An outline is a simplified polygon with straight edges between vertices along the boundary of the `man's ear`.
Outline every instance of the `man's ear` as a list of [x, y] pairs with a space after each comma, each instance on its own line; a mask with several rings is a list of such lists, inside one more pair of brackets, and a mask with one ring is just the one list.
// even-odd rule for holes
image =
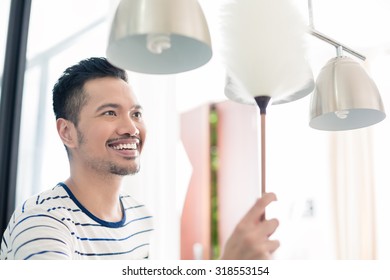
[[76, 129], [74, 125], [71, 121], [61, 118], [58, 118], [56, 122], [57, 130], [58, 133], [64, 145], [68, 147], [69, 148], [73, 148], [77, 146], [77, 134]]

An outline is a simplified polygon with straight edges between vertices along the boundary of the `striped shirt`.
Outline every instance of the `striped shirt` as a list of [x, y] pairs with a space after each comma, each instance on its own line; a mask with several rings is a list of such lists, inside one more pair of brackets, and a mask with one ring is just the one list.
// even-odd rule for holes
[[0, 255], [0, 259], [144, 259], [148, 258], [150, 234], [153, 230], [152, 219], [145, 206], [140, 204], [128, 195], [120, 195], [120, 200], [124, 214], [122, 220], [118, 222], [109, 222], [99, 219], [83, 207], [65, 184], [60, 183], [52, 189], [30, 198], [14, 212], [2, 238]]

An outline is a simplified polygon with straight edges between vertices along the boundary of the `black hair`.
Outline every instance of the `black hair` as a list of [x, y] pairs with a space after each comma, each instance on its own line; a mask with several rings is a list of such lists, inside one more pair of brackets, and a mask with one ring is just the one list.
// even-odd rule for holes
[[79, 119], [79, 114], [82, 108], [87, 103], [87, 97], [83, 88], [86, 82], [94, 79], [106, 77], [113, 77], [121, 79], [128, 82], [127, 72], [111, 64], [106, 58], [98, 57], [93, 57], [81, 61], [75, 65], [67, 68], [53, 87], [53, 108], [56, 119], [61, 118], [67, 119], [77, 126]]

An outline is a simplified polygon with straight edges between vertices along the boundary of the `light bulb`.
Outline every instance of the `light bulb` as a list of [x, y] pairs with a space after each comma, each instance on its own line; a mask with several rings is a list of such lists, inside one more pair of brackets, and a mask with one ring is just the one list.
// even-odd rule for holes
[[169, 35], [167, 34], [151, 34], [147, 35], [147, 47], [150, 52], [156, 54], [160, 54], [171, 47], [171, 40]]
[[343, 110], [341, 111], [337, 111], [335, 112], [336, 116], [340, 119], [346, 119], [348, 117], [349, 111], [347, 110]]

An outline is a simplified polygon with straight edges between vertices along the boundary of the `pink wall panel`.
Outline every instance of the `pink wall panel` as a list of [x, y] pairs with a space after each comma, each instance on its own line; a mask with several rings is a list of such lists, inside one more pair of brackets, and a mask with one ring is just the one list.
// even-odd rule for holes
[[194, 244], [198, 243], [202, 245], [203, 249], [203, 254], [202, 259], [210, 259], [210, 138], [209, 115], [209, 105], [204, 105], [181, 115], [181, 137], [183, 144], [191, 163], [193, 170], [185, 202], [181, 219], [181, 259], [194, 259], [193, 248]]
[[219, 219], [219, 240], [221, 244], [224, 244], [236, 225], [242, 217], [260, 195], [260, 164], [259, 160], [260, 150], [260, 130], [258, 116], [259, 113], [257, 107], [235, 103], [230, 101], [216, 104], [218, 116], [218, 154], [219, 158], [218, 179], [218, 197]]

